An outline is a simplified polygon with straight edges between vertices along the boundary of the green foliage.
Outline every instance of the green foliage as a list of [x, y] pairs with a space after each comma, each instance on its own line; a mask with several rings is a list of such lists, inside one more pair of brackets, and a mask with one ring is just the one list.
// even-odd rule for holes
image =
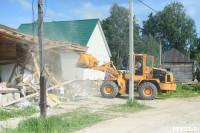
[[58, 116], [51, 116], [46, 119], [42, 118], [44, 117], [34, 118], [30, 118], [19, 123], [18, 128], [14, 129], [15, 130], [9, 129], [8, 130], [7, 128], [6, 133], [12, 132], [13, 133], [52, 133], [69, 132], [73, 131], [89, 126], [102, 120], [104, 119], [99, 115], [91, 113], [86, 110], [80, 109]]
[[154, 56], [155, 61], [154, 64], [158, 64], [159, 60], [158, 61], [159, 57], [159, 45], [154, 37], [150, 34], [148, 35], [144, 35], [141, 37], [137, 37], [133, 38], [135, 39], [134, 47], [135, 45], [135, 53], [142, 54], [147, 54], [153, 56]]
[[184, 98], [191, 97], [200, 96], [200, 86], [196, 85], [192, 87], [186, 85], [178, 84], [177, 85], [177, 89], [174, 91], [170, 91], [170, 92], [166, 94], [161, 94], [163, 93], [158, 94], [158, 97], [169, 98], [181, 98], [179, 97]]
[[27, 107], [25, 107], [21, 109], [17, 110], [8, 111], [4, 110], [1, 109], [0, 112], [0, 120], [5, 120], [9, 118], [11, 118], [23, 116], [29, 116], [37, 112], [38, 112], [36, 108], [31, 106]]
[[127, 63], [123, 65], [122, 66], [123, 62], [129, 62], [127, 57], [129, 50], [128, 52], [129, 36], [129, 25], [128, 10], [124, 7], [117, 5], [119, 4], [115, 4], [111, 7], [110, 12], [110, 16], [104, 20], [102, 22], [102, 27], [103, 29], [111, 51], [112, 57], [112, 59], [117, 68], [120, 69], [127, 66]]
[[194, 58], [200, 65], [200, 53], [199, 52], [195, 54], [195, 58]]
[[196, 91], [200, 92], [200, 86], [197, 82], [196, 84], [195, 82], [194, 91]]
[[134, 99], [134, 101], [132, 101], [128, 99], [126, 103], [127, 104], [114, 105], [106, 109], [106, 111], [121, 112], [135, 112], [151, 108], [151, 107], [144, 104], [141, 104], [137, 102], [138, 101]]
[[200, 53], [199, 55], [200, 47], [200, 38], [196, 38], [198, 39], [195, 39], [195, 43], [190, 46], [190, 56], [193, 60], [197, 60], [200, 65]]
[[[115, 4], [111, 7], [110, 11], [110, 15], [109, 17], [102, 21], [102, 27], [111, 51], [112, 55], [112, 60], [117, 68], [118, 69], [123, 69], [127, 68], [128, 64], [129, 46], [129, 10], [124, 7], [117, 4]], [[134, 46], [135, 48], [134, 52], [137, 53], [142, 53], [149, 54], [154, 56], [158, 56], [159, 50], [159, 48], [158, 44], [154, 38], [150, 35], [146, 35], [141, 37], [139, 34], [139, 30], [140, 28], [135, 17], [133, 18], [134, 22]]]
[[177, 2], [172, 2], [164, 7], [164, 10], [163, 10], [159, 12], [154, 15], [152, 13], [148, 16], [148, 20], [143, 22], [143, 34], [146, 35], [150, 34], [154, 36], [158, 35], [159, 34], [163, 34], [162, 44], [163, 46], [163, 51], [166, 51], [172, 49], [170, 48], [175, 48], [179, 50], [180, 52], [185, 53], [186, 51], [186, 47], [189, 45], [194, 45], [196, 37], [196, 27], [193, 19], [186, 15], [186, 12], [184, 6], [180, 2], [176, 1]]

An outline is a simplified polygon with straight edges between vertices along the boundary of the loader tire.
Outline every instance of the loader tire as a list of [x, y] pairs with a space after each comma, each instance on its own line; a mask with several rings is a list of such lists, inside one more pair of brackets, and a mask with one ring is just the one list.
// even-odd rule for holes
[[141, 84], [139, 88], [139, 95], [141, 99], [146, 100], [151, 100], [155, 99], [155, 98], [157, 94], [157, 87], [151, 82], [145, 82]]
[[103, 83], [100, 88], [100, 90], [102, 97], [107, 98], [113, 98], [117, 96], [118, 92], [118, 86], [116, 85], [117, 84], [112, 81], [106, 81], [104, 82]]

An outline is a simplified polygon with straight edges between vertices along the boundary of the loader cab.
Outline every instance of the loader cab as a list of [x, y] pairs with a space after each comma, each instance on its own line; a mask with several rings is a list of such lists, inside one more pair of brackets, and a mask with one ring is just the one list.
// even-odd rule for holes
[[152, 71], [154, 62], [154, 58], [155, 57], [144, 54], [134, 54], [134, 73], [136, 80], [140, 80], [145, 78], [147, 77], [151, 78], [152, 76]]

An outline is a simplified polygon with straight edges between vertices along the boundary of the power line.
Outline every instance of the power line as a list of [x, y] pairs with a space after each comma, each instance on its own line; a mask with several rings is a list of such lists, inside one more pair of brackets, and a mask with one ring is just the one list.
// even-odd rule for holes
[[158, 11], [157, 11], [142, 1], [141, 0], [137, 0], [140, 2], [155, 12], [158, 13]]

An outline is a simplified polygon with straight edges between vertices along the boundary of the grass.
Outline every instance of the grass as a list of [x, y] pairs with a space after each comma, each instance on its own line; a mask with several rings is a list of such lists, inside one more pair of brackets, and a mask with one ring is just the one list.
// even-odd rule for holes
[[[15, 129], [8, 128], [3, 131], [6, 133], [56, 133], [71, 132], [82, 129], [82, 128], [90, 126], [96, 123], [104, 120], [109, 119], [106, 115], [103, 115], [99, 113], [92, 113], [87, 110], [83, 108], [80, 108], [73, 111], [74, 112], [69, 112], [64, 114], [55, 116], [51, 116], [45, 119], [46, 118], [41, 117], [33, 118], [29, 118], [20, 122], [17, 128]], [[127, 100], [126, 104], [118, 105], [114, 105], [106, 109], [107, 111], [118, 112], [135, 112], [150, 108], [149, 106], [142, 104], [138, 103], [135, 99], [133, 103], [132, 101]]]
[[128, 101], [124, 104], [117, 105], [113, 105], [109, 107], [106, 109], [105, 110], [105, 111], [120, 112], [129, 112], [131, 113], [136, 112], [147, 109], [151, 108], [151, 107], [144, 104], [141, 104], [136, 101], [138, 100], [134, 100], [134, 102], [133, 102], [129, 100], [126, 100]]
[[51, 116], [46, 119], [40, 117], [36, 118], [30, 118], [26, 120], [20, 122], [17, 128], [13, 130], [14, 129], [6, 129], [5, 133], [55, 133], [70, 132], [78, 130], [85, 127], [90, 126], [100, 121], [104, 120], [104, 118], [103, 117], [99, 115], [94, 113], [90, 113], [89, 111], [83, 109], [79, 109], [62, 115], [56, 116]]
[[21, 109], [17, 110], [14, 110], [8, 111], [0, 109], [0, 121], [3, 120], [5, 120], [9, 118], [20, 117], [29, 116], [39, 111], [34, 107], [32, 106], [28, 106], [30, 107], [25, 107]]
[[162, 93], [158, 94], [158, 97], [167, 98], [184, 98], [193, 97], [200, 96], [200, 86], [198, 84], [194, 84], [196, 85], [192, 87], [186, 85], [178, 84], [177, 85], [177, 89], [174, 91], [170, 91], [169, 93], [163, 94]]

